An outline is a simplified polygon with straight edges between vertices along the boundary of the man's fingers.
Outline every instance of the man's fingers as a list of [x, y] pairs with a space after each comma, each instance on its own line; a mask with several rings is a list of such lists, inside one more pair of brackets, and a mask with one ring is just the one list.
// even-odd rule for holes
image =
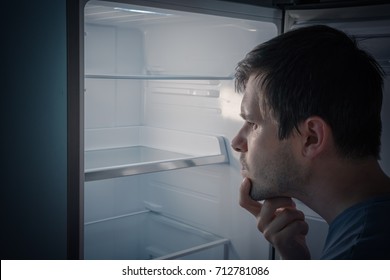
[[[294, 208], [281, 208], [277, 209], [275, 213], [275, 217], [269, 225], [267, 226], [265, 231], [263, 232], [266, 239], [271, 241], [269, 237], [274, 235], [279, 232], [288, 232], [292, 233], [295, 230], [294, 234], [299, 234], [306, 235], [308, 230], [306, 222], [304, 222], [305, 218], [304, 213]], [[296, 225], [300, 225], [297, 228]], [[287, 228], [291, 226], [291, 229]]]
[[290, 198], [286, 197], [277, 197], [279, 198], [266, 199], [263, 204], [262, 211], [261, 215], [258, 218], [258, 228], [262, 233], [274, 219], [277, 214], [278, 210], [278, 209], [289, 208], [295, 209], [295, 205], [294, 201]]
[[250, 179], [246, 178], [242, 181], [240, 188], [240, 205], [256, 217], [258, 229], [263, 233], [265, 238], [272, 244], [273, 244], [280, 254], [285, 259], [310, 259], [310, 253], [307, 247], [305, 237], [308, 232], [308, 225], [305, 221], [305, 217], [302, 211], [297, 210], [294, 202], [291, 198], [285, 197], [278, 197], [267, 199], [262, 203], [254, 200], [250, 197], [251, 183]]
[[252, 199], [249, 194], [250, 192], [251, 187], [251, 183], [249, 179], [245, 178], [242, 182], [240, 188], [240, 198], [239, 202], [240, 206], [247, 210], [248, 211], [253, 215], [256, 217], [258, 216], [261, 210], [262, 206], [262, 204]]

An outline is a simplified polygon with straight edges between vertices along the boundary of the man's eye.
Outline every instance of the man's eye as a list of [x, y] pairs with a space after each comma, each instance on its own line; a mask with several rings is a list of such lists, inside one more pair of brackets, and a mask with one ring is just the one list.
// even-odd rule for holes
[[247, 121], [247, 124], [253, 128], [256, 128], [257, 126], [257, 124], [252, 122]]

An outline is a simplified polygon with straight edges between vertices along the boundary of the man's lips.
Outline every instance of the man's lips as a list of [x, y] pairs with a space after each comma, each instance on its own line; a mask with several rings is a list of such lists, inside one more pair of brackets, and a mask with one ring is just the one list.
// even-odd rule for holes
[[241, 169], [241, 173], [240, 171], [242, 177], [244, 177], [242, 178], [248, 177], [248, 171], [243, 169]]
[[243, 177], [247, 177], [246, 176], [248, 172], [248, 169], [246, 164], [244, 160], [242, 158], [240, 159], [241, 165], [241, 174]]

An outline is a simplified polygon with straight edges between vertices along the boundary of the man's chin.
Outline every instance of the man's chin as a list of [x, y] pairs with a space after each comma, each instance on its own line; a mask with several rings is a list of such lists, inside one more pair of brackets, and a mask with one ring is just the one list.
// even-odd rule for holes
[[257, 186], [257, 188], [256, 189], [252, 183], [251, 189], [249, 194], [252, 199], [256, 201], [261, 201], [274, 198], [281, 197], [281, 195], [274, 192], [269, 191], [268, 192], [266, 188]]
[[249, 194], [252, 199], [256, 201], [261, 201], [268, 198], [270, 198], [257, 190], [252, 186]]

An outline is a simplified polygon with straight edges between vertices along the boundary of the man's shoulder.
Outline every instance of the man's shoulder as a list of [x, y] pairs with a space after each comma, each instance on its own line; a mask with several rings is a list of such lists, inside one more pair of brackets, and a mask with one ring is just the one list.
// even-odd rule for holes
[[[324, 249], [323, 258], [328, 259], [367, 259], [390, 258], [390, 230], [390, 226], [387, 222], [390, 211], [390, 194], [382, 196], [368, 199], [351, 207], [340, 214], [330, 225], [328, 234]], [[386, 248], [387, 252], [382, 251]]]

